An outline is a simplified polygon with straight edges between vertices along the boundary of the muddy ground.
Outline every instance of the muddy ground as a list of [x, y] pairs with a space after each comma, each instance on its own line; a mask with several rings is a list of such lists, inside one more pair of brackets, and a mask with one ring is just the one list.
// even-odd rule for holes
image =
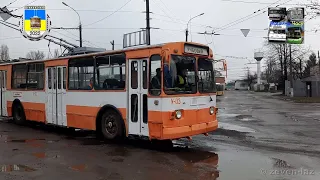
[[218, 97], [219, 115], [219, 129], [207, 137], [203, 135], [195, 136], [191, 142], [184, 140], [176, 142], [174, 148], [163, 150], [156, 149], [153, 145], [145, 141], [129, 140], [119, 143], [113, 143], [98, 140], [92, 132], [74, 131], [50, 127], [32, 123], [22, 127], [13, 124], [7, 120], [1, 120], [0, 125], [0, 180], [39, 180], [76, 179], [105, 180], [122, 179], [137, 180], [142, 179], [151, 180], [185, 180], [190, 179], [209, 180], [213, 179], [224, 180], [260, 180], [269, 179], [273, 180], [309, 179], [316, 180], [320, 178], [320, 104], [301, 104], [279, 100], [276, 96], [266, 93], [255, 93], [236, 91], [227, 91], [224, 97]]

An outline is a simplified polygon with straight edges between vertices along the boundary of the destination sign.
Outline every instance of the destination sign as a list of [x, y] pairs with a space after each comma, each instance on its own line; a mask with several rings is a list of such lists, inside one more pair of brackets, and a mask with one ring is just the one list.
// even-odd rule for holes
[[184, 49], [185, 53], [195, 54], [208, 56], [209, 55], [208, 48], [204, 47], [194, 46], [196, 45], [185, 44], [185, 48]]

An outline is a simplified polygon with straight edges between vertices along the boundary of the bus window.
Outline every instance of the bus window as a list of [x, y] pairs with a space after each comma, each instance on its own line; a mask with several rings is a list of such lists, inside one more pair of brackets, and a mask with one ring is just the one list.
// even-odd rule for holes
[[43, 89], [44, 87], [44, 63], [31, 63], [33, 64], [28, 64], [28, 72], [27, 81], [28, 79], [27, 85], [27, 89]]
[[52, 73], [51, 75], [52, 71], [51, 72], [52, 68], [49, 68], [48, 71], [48, 88], [51, 89], [52, 89], [52, 78], [51, 80], [52, 77]]
[[63, 89], [66, 89], [66, 67], [63, 67]]
[[137, 89], [138, 87], [138, 63], [136, 61], [132, 61], [131, 64], [131, 88], [133, 89]]
[[161, 93], [161, 56], [159, 55], [152, 55], [150, 59], [150, 63], [149, 79], [150, 80], [149, 87], [149, 93], [154, 96], [159, 96]]
[[104, 90], [123, 90], [125, 89], [126, 73], [126, 60], [124, 55], [122, 54], [116, 54], [118, 55], [113, 55], [100, 57], [96, 57], [96, 77], [97, 89]]
[[91, 87], [90, 86], [90, 79], [94, 77], [94, 71], [93, 73], [94, 65], [94, 61], [93, 57], [89, 56], [91, 57], [87, 57], [76, 59], [70, 59], [69, 62], [69, 78], [68, 89], [73, 90], [90, 90], [93, 88]]
[[27, 65], [25, 64], [16, 64], [18, 65], [13, 65], [12, 68], [13, 73], [12, 74], [12, 89], [17, 89], [26, 88], [27, 71]]
[[198, 88], [200, 93], [211, 93], [216, 91], [216, 87], [214, 74], [212, 61], [205, 59], [199, 59], [198, 62]]
[[62, 68], [60, 67], [58, 67], [58, 89], [60, 90], [62, 88], [61, 85], [61, 72]]
[[180, 94], [193, 94], [197, 92], [196, 77], [196, 68], [195, 70], [196, 62], [196, 58], [191, 56], [171, 55], [170, 68], [170, 70], [171, 76], [174, 82], [174, 84], [173, 88], [165, 88], [165, 93], [169, 95]]

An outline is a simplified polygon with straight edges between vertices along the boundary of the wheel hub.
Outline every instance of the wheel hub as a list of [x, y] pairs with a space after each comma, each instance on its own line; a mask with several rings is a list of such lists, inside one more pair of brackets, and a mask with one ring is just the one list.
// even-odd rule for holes
[[113, 127], [113, 123], [112, 122], [108, 122], [108, 127], [111, 128]]

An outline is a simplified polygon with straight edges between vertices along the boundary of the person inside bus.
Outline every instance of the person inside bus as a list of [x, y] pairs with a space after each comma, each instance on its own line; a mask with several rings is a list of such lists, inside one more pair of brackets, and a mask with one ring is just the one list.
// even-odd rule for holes
[[183, 88], [187, 86], [188, 85], [187, 80], [187, 69], [181, 69], [183, 70], [179, 70], [178, 73], [177, 78], [177, 82], [176, 86], [179, 88]]
[[151, 82], [152, 88], [152, 89], [157, 90], [157, 89], [161, 89], [161, 70], [162, 69], [158, 68], [156, 70], [156, 76], [153, 77]]
[[90, 81], [88, 87], [87, 85], [85, 89], [91, 90], [94, 89], [94, 85], [93, 81], [94, 83], [93, 78], [94, 77], [90, 78]]

